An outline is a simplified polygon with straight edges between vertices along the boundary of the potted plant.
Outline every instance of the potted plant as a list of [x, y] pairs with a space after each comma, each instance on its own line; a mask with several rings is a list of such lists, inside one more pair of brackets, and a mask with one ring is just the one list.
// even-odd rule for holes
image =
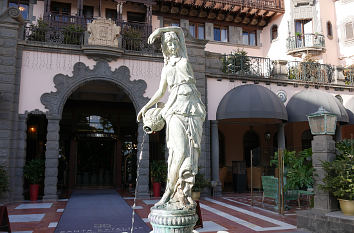
[[2, 193], [7, 191], [8, 189], [8, 177], [7, 172], [4, 167], [0, 165], [0, 198]]
[[222, 72], [225, 73], [233, 73], [233, 74], [237, 73], [243, 74], [247, 74], [250, 72], [251, 68], [251, 61], [249, 56], [247, 56], [247, 52], [243, 50], [239, 50], [232, 52], [230, 53], [232, 54], [222, 56], [221, 60], [222, 64]]
[[199, 200], [200, 196], [200, 193], [204, 188], [209, 186], [209, 181], [207, 181], [204, 177], [204, 175], [199, 172], [198, 172], [195, 177], [195, 182], [192, 188], [192, 199], [196, 201]]
[[320, 185], [320, 188], [333, 194], [339, 201], [342, 212], [346, 215], [354, 215], [354, 140], [344, 140], [336, 144], [337, 152], [337, 156], [335, 160], [331, 162], [322, 162], [322, 166], [326, 172], [325, 178], [323, 180], [323, 185]]
[[150, 165], [150, 173], [152, 181], [153, 187], [153, 196], [156, 197], [160, 197], [161, 189], [161, 183], [166, 181], [167, 175], [167, 166], [165, 161], [163, 160], [153, 160]]
[[24, 167], [23, 171], [24, 175], [24, 177], [30, 184], [30, 199], [31, 201], [35, 201], [38, 199], [39, 185], [42, 181], [44, 176], [44, 171], [45, 167], [44, 160], [40, 159], [34, 159], [32, 160], [27, 162]]

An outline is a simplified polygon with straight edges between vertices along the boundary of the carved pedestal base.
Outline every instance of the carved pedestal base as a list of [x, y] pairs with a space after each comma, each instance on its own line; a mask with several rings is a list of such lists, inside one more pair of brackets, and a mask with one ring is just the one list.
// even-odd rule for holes
[[195, 209], [187, 210], [175, 210], [157, 209], [152, 207], [148, 218], [153, 228], [152, 233], [192, 233], [195, 225], [198, 219]]

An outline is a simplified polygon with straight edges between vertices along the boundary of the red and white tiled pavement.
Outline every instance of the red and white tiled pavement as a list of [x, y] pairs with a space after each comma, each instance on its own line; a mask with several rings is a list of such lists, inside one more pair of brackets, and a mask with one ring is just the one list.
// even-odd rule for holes
[[[198, 232], [215, 233], [240, 233], [263, 232], [298, 232], [296, 228], [296, 203], [292, 203], [291, 209], [285, 212], [285, 215], [281, 215], [273, 210], [274, 204], [268, 199], [264, 205], [262, 205], [260, 193], [254, 199], [254, 206], [250, 205], [251, 199], [249, 194], [226, 194], [221, 197], [215, 198], [204, 198], [200, 201], [203, 223], [204, 227], [197, 229]], [[11, 227], [13, 233], [53, 233], [66, 206], [67, 200], [60, 200], [51, 202], [46, 201], [15, 203], [7, 205]], [[149, 223], [148, 216], [150, 209], [159, 199], [149, 199], [147, 200], [137, 200], [134, 208], [136, 213], [151, 227]], [[133, 197], [123, 196], [123, 197], [129, 205], [133, 206]]]

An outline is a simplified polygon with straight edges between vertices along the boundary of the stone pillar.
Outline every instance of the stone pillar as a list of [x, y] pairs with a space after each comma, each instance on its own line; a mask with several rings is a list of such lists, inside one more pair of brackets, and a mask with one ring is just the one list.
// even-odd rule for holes
[[219, 146], [218, 127], [218, 123], [216, 120], [212, 120], [211, 123], [211, 145], [212, 151], [211, 149], [212, 163], [212, 181], [214, 181], [216, 182], [216, 186], [213, 191], [214, 196], [220, 196], [221, 194], [221, 184], [219, 178]]
[[117, 2], [117, 21], [120, 22], [122, 21], [122, 14], [123, 2]]
[[55, 116], [47, 115], [48, 122], [47, 129], [47, 137], [45, 159], [45, 169], [44, 192], [44, 199], [57, 199], [57, 181], [58, 169], [59, 147], [59, 134], [60, 126], [59, 124], [60, 120], [60, 116]]
[[[3, 165], [7, 171], [9, 178], [9, 192], [2, 195], [8, 201], [14, 200], [14, 192], [21, 183], [16, 183], [16, 179], [22, 179], [22, 177], [18, 177], [19, 172], [17, 167], [22, 165], [17, 163], [17, 159], [18, 137], [18, 112], [19, 94], [21, 75], [22, 53], [22, 48], [17, 43], [20, 33], [22, 25], [24, 22], [19, 9], [12, 7], [8, 9], [6, 4], [6, 9], [0, 15], [0, 107], [0, 165]], [[15, 197], [21, 200], [23, 200], [22, 193]]]
[[83, 16], [83, 0], [77, 0], [77, 16], [81, 16], [79, 17]]
[[322, 161], [332, 161], [336, 158], [335, 151], [335, 141], [333, 140], [331, 135], [321, 135], [317, 136], [314, 136], [312, 143], [312, 163], [315, 170], [314, 173], [314, 190], [315, 194], [314, 199], [314, 209], [316, 209], [325, 212], [329, 212], [338, 209], [338, 203], [336, 199], [326, 191], [319, 189], [319, 184], [322, 184], [322, 181], [326, 174], [322, 166]]
[[[188, 30], [183, 30], [186, 37], [186, 45], [188, 53], [189, 61], [192, 67], [196, 81], [196, 86], [201, 95], [201, 99], [207, 108], [207, 97], [206, 72], [206, 61], [205, 46], [207, 42], [206, 40], [199, 40], [194, 38], [190, 36]], [[199, 162], [200, 172], [204, 175], [207, 180], [211, 180], [210, 171], [211, 171], [210, 164], [210, 121], [206, 119], [203, 125], [203, 133], [201, 143], [201, 153], [199, 158]]]
[[152, 5], [146, 5], [146, 15], [147, 31], [147, 35], [150, 35], [152, 32]]
[[286, 147], [285, 142], [284, 127], [284, 123], [281, 123], [278, 128], [277, 141], [278, 139], [278, 148], [284, 150]]
[[[138, 140], [137, 162], [137, 166], [139, 162], [139, 159], [141, 159], [140, 164], [139, 173], [138, 175], [137, 173], [138, 179], [138, 184], [136, 194], [137, 198], [148, 198], [150, 197], [149, 190], [149, 135], [146, 135], [143, 130], [143, 124], [141, 121], [138, 125]], [[142, 150], [142, 153], [141, 158], [140, 157], [141, 152]]]

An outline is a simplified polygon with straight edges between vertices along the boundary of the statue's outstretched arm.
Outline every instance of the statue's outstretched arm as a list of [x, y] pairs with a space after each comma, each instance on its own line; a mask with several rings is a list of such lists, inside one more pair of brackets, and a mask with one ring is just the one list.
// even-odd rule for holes
[[167, 79], [166, 75], [162, 74], [158, 90], [155, 93], [150, 100], [139, 112], [137, 116], [137, 121], [140, 122], [140, 121], [148, 109], [155, 104], [162, 98], [165, 93], [167, 89]]

